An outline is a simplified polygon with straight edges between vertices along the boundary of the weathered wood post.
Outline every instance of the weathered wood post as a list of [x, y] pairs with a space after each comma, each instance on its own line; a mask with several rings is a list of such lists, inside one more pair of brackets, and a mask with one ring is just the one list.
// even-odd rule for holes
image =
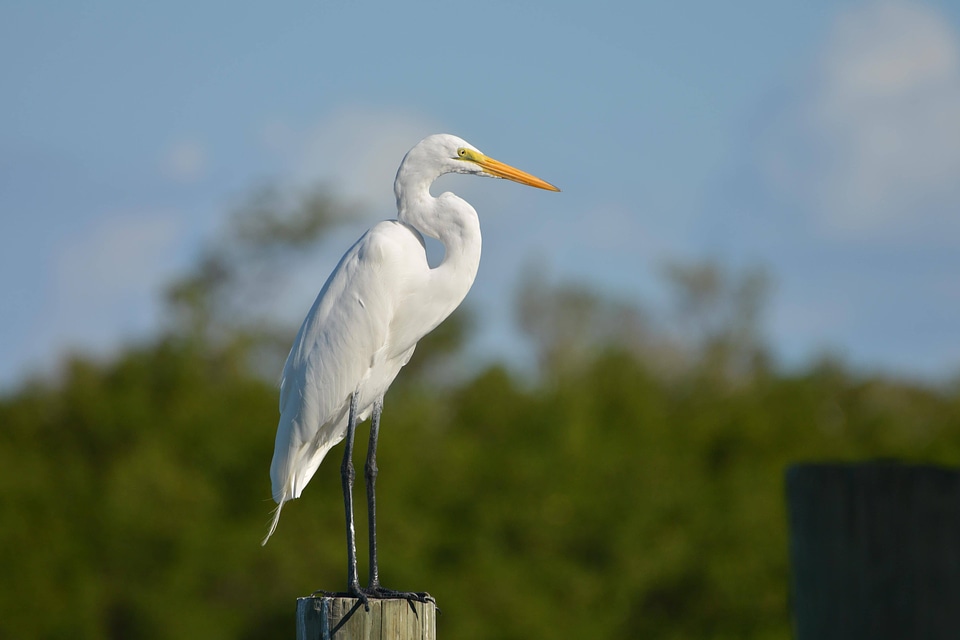
[[436, 640], [436, 605], [432, 602], [409, 601], [405, 599], [369, 599], [369, 612], [358, 599], [346, 597], [311, 596], [297, 599], [297, 640]]
[[856, 464], [808, 464], [793, 466], [786, 471], [786, 487], [789, 507], [792, 578], [791, 596], [796, 640], [866, 639], [875, 640], [912, 638], [932, 640], [960, 637], [960, 474], [957, 470], [883, 462]]

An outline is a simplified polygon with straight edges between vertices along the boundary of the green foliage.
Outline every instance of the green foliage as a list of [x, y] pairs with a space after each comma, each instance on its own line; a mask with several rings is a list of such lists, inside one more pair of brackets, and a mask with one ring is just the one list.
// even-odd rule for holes
[[[795, 460], [896, 457], [953, 464], [960, 462], [960, 394], [885, 380], [857, 378], [829, 365], [793, 376], [766, 374], [741, 385], [720, 381], [713, 374], [665, 380], [625, 350], [611, 350], [546, 383], [530, 387], [496, 367], [439, 394], [426, 384], [407, 383], [399, 394], [388, 394], [380, 460], [381, 575], [389, 587], [432, 591], [443, 609], [439, 632], [443, 637], [478, 638], [583, 637], [690, 637], [789, 638], [787, 541], [782, 481], [784, 467]], [[294, 598], [318, 588], [342, 589], [345, 575], [337, 448], [300, 500], [287, 506], [277, 534], [264, 549], [259, 546], [270, 511], [268, 470], [276, 417], [276, 389], [245, 372], [243, 349], [212, 352], [169, 337], [102, 366], [78, 359], [68, 364], [59, 382], [29, 385], [0, 403], [0, 558], [6, 578], [0, 588], [0, 638], [272, 638], [292, 635]]]

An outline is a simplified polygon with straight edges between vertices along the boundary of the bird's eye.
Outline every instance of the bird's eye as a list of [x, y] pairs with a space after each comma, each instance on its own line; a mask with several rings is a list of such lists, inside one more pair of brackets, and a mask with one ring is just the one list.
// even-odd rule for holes
[[459, 148], [458, 151], [458, 156], [462, 158], [467, 156], [467, 150], [464, 148]]

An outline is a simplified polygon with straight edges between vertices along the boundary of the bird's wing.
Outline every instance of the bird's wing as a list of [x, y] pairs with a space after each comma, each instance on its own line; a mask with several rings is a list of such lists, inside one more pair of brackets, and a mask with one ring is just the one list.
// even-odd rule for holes
[[395, 311], [411, 285], [411, 274], [427, 268], [422, 246], [422, 238], [415, 237], [409, 227], [393, 222], [383, 222], [371, 229], [345, 254], [321, 291], [300, 329], [286, 362], [281, 383], [279, 423], [271, 472], [274, 499], [279, 503], [299, 496], [329, 449], [345, 436], [350, 394], [360, 389], [358, 407], [361, 419], [367, 416], [372, 401], [385, 391], [396, 371], [386, 380], [372, 381], [369, 391], [364, 384], [374, 371], [377, 361], [385, 351], [391, 351], [390, 327]]

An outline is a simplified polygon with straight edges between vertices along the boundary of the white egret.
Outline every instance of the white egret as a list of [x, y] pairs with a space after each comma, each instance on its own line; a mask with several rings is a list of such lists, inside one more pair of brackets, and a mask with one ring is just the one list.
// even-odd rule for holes
[[[488, 157], [462, 139], [445, 133], [426, 137], [408, 152], [399, 167], [394, 186], [398, 210], [397, 219], [380, 222], [364, 234], [345, 254], [324, 285], [300, 329], [285, 364], [280, 389], [280, 416], [271, 471], [273, 499], [278, 503], [265, 543], [276, 529], [283, 503], [299, 497], [330, 448], [346, 438], [341, 474], [346, 516], [349, 592], [365, 601], [369, 597], [422, 598], [426, 595], [396, 592], [380, 587], [376, 551], [375, 503], [376, 449], [384, 393], [411, 356], [419, 340], [435, 328], [457, 308], [474, 282], [481, 255], [481, 233], [477, 213], [470, 204], [448, 191], [434, 198], [428, 189], [442, 174], [457, 173], [504, 178], [541, 189], [560, 191], [554, 185]], [[365, 470], [369, 521], [370, 571], [368, 588], [361, 589], [358, 581], [352, 491], [355, 476], [352, 455], [356, 425], [372, 415], [370, 438]], [[440, 240], [445, 255], [437, 267], [428, 266], [423, 235]]]

